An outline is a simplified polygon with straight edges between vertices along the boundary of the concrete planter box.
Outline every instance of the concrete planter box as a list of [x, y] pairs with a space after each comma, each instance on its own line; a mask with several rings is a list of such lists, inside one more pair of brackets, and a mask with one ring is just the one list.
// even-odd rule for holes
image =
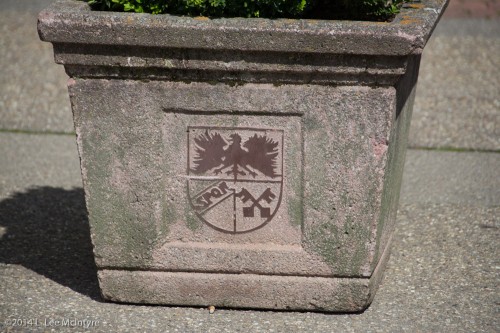
[[403, 9], [392, 23], [337, 21], [192, 18], [125, 13], [91, 12], [84, 2], [66, 0], [57, 2], [40, 14], [38, 26], [41, 39], [53, 43], [56, 63], [63, 64], [70, 78], [68, 85], [73, 110], [94, 250], [103, 297], [108, 300], [136, 303], [330, 311], [360, 311], [371, 303], [388, 258], [396, 214], [409, 125], [421, 52], [448, 1], [426, 0]]

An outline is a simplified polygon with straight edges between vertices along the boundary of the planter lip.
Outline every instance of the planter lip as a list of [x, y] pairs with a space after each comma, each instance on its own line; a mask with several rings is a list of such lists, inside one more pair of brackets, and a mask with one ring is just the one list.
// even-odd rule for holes
[[392, 22], [314, 20], [300, 19], [224, 18], [210, 19], [202, 17], [182, 17], [165, 14], [161, 15], [115, 12], [91, 11], [87, 3], [76, 0], [58, 0], [39, 14], [38, 25], [39, 36], [42, 40], [54, 43], [63, 43], [97, 45], [121, 45], [160, 48], [178, 48], [275, 52], [291, 52], [401, 56], [421, 53], [449, 0], [424, 0], [418, 3], [406, 4]]

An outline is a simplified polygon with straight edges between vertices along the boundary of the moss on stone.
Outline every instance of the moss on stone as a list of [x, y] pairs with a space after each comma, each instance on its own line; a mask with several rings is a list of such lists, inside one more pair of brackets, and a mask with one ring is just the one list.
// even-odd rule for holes
[[290, 197], [288, 200], [288, 212], [290, 223], [295, 226], [300, 226], [302, 225], [303, 215], [303, 210], [301, 197], [297, 198], [298, 197]]

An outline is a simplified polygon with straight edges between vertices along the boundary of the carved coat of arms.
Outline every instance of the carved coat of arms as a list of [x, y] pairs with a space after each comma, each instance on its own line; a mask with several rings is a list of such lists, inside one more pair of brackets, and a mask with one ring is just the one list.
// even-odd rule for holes
[[213, 228], [222, 232], [235, 234], [249, 232], [259, 229], [271, 221], [277, 212], [281, 202], [283, 183], [283, 130], [246, 128], [212, 127], [188, 127], [188, 190], [191, 206], [201, 220]]

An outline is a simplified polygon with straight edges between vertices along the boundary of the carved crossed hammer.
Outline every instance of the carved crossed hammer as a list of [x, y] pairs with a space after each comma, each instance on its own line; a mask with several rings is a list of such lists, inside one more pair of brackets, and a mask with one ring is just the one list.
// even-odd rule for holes
[[243, 207], [243, 213], [244, 217], [254, 217], [254, 211], [255, 207], [259, 208], [260, 213], [260, 217], [267, 218], [271, 216], [270, 208], [261, 206], [260, 201], [265, 200], [268, 204], [271, 203], [276, 196], [272, 192], [270, 188], [267, 188], [256, 200], [244, 187], [240, 192], [235, 194], [235, 196], [241, 199], [243, 203], [250, 201], [254, 203], [249, 207]]

